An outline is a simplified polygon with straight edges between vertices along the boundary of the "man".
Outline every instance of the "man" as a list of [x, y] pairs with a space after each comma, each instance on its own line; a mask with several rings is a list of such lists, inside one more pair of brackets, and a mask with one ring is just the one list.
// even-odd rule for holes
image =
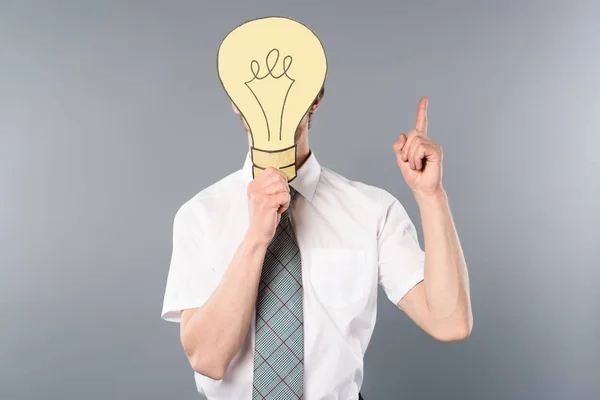
[[[285, 174], [271, 167], [252, 179], [252, 161], [247, 157], [243, 168], [202, 191], [182, 206], [175, 217], [173, 249], [162, 314], [163, 319], [180, 323], [181, 342], [195, 375], [198, 390], [210, 400], [291, 399], [319, 400], [324, 399], [357, 400], [363, 378], [363, 356], [375, 324], [378, 283], [382, 285], [388, 297], [428, 334], [441, 341], [463, 340], [470, 335], [472, 320], [467, 270], [442, 183], [442, 150], [427, 134], [427, 98], [423, 96], [418, 105], [416, 125], [406, 136], [403, 132], [393, 146], [398, 165], [419, 206], [426, 250], [420, 248], [414, 226], [401, 204], [385, 190], [346, 179], [319, 164], [307, 141], [311, 117], [321, 103], [324, 93], [323, 88], [296, 129], [297, 177], [288, 183]], [[247, 134], [250, 128], [240, 115]], [[399, 183], [399, 174], [390, 178]]]

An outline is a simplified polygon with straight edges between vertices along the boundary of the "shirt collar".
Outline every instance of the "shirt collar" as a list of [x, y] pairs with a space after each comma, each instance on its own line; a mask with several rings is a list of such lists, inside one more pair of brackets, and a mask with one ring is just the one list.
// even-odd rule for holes
[[[296, 171], [296, 177], [289, 184], [299, 193], [310, 202], [312, 201], [321, 175], [321, 167], [312, 150], [309, 155], [309, 156], [302, 166]], [[250, 156], [248, 152], [242, 170], [242, 172], [245, 184], [247, 185], [253, 180], [252, 165], [253, 165]]]

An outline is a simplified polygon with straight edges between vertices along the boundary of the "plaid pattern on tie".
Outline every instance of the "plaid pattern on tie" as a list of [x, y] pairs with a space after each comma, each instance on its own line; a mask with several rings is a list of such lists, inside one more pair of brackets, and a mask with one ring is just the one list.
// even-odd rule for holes
[[[264, 260], [256, 307], [256, 328], [254, 361], [253, 400], [290, 399], [303, 399], [303, 357], [304, 353], [303, 322], [303, 300], [301, 258], [295, 235], [289, 220], [289, 208], [282, 215], [274, 236], [269, 246]], [[297, 192], [290, 187], [292, 200]]]

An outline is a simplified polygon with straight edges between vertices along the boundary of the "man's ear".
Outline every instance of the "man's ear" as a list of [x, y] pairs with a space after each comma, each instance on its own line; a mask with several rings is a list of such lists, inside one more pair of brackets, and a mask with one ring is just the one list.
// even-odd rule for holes
[[310, 113], [314, 113], [317, 110], [321, 103], [322, 99], [324, 95], [324, 87], [322, 87], [319, 93], [313, 103], [309, 111]]
[[233, 102], [231, 102], [232, 108], [235, 113], [239, 115], [240, 113], [238, 109]]

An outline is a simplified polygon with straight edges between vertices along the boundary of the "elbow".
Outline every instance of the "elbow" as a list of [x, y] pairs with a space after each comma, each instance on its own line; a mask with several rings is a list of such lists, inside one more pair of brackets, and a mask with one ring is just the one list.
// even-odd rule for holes
[[210, 378], [214, 380], [219, 380], [223, 379], [228, 369], [229, 361], [226, 356], [219, 351], [218, 350], [217, 346], [213, 347], [203, 346], [199, 348], [198, 346], [191, 343], [183, 337], [182, 343], [184, 351], [191, 367], [194, 371], [202, 375]]
[[[229, 353], [223, 343], [215, 338], [219, 335], [212, 332], [199, 331], [192, 325], [187, 326], [191, 316], [188, 312], [187, 318], [184, 314], [185, 322], [182, 318], [180, 337], [182, 347], [191, 367], [196, 373], [217, 381], [222, 380], [225, 376], [233, 355], [229, 356]], [[193, 324], [197, 325], [198, 321]]]
[[432, 336], [436, 339], [443, 342], [452, 342], [461, 341], [465, 340], [470, 337], [472, 331], [473, 323], [472, 317], [468, 318], [464, 318], [455, 321], [442, 327], [436, 332]]
[[225, 377], [227, 370], [228, 363], [223, 360], [223, 357], [209, 357], [196, 355], [194, 356], [188, 356], [189, 361], [191, 366], [194, 371], [202, 375], [215, 380], [221, 380]]
[[470, 330], [462, 326], [457, 328], [449, 329], [435, 337], [438, 340], [444, 342], [453, 342], [466, 340], [470, 335]]

